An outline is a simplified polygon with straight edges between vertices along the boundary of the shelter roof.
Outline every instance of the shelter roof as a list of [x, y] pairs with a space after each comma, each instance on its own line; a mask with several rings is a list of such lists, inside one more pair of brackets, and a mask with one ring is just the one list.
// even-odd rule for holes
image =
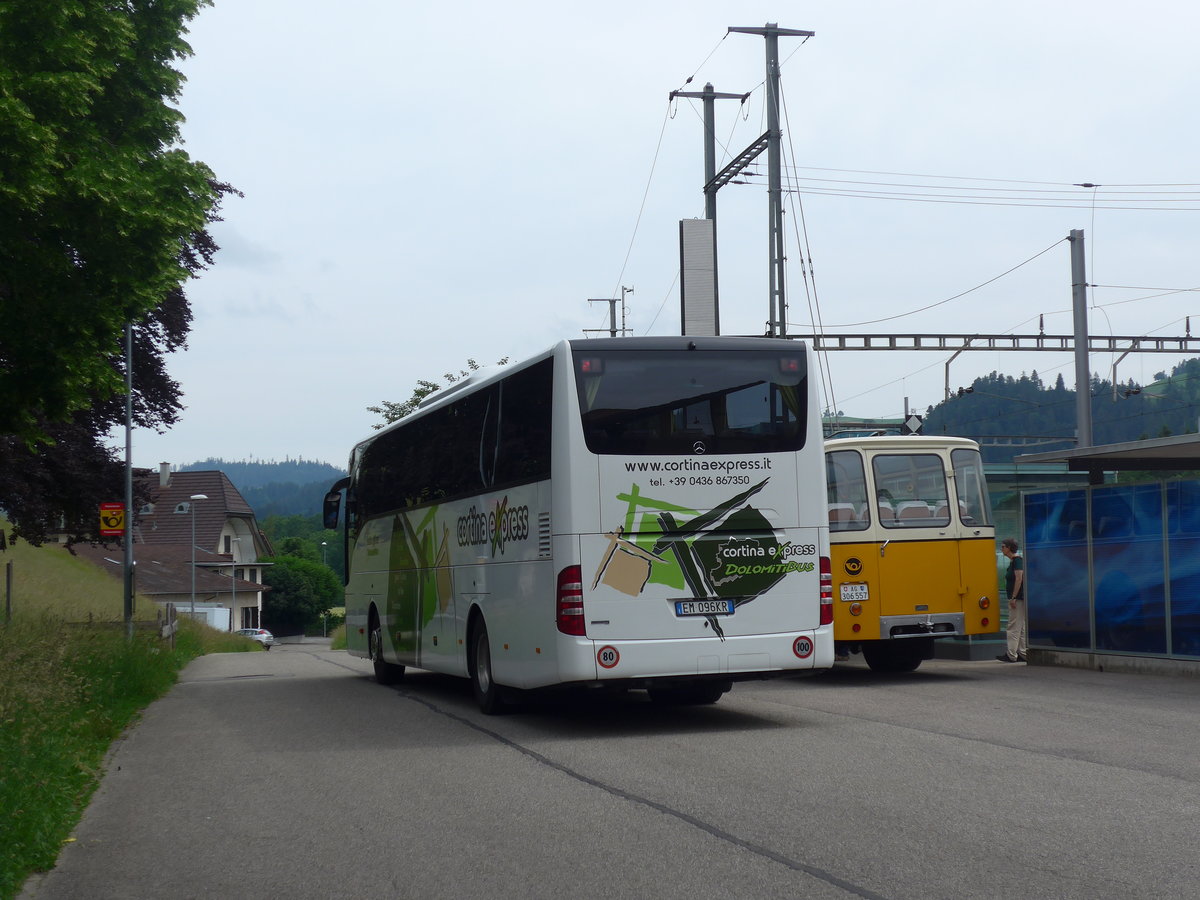
[[1137, 471], [1141, 470], [1176, 471], [1200, 468], [1200, 433], [1137, 441], [1020, 455], [1013, 459], [1017, 466], [1028, 463], [1065, 462], [1069, 470], [1090, 472], [1094, 481], [1106, 471]]

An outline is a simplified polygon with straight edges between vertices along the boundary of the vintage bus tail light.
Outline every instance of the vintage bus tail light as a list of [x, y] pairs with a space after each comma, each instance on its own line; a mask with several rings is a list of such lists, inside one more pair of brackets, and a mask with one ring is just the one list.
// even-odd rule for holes
[[833, 596], [832, 585], [831, 562], [829, 557], [821, 556], [820, 561], [820, 625], [833, 624]]
[[988, 609], [990, 606], [990, 601], [989, 597], [985, 595], [979, 599], [978, 604], [980, 609]]
[[851, 615], [856, 616], [861, 615], [862, 611], [862, 606], [860, 602], [854, 602], [850, 604], [849, 611]]
[[573, 565], [560, 570], [557, 580], [556, 611], [557, 628], [562, 633], [575, 636], [585, 636], [585, 624], [583, 616], [582, 581], [581, 566]]
[[989, 625], [989, 620], [986, 616], [981, 619], [981, 626], [986, 627]]

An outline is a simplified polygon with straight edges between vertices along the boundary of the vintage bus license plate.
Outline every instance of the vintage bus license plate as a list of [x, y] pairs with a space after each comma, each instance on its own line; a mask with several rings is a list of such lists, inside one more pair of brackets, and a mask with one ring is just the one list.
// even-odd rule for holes
[[699, 600], [675, 601], [676, 616], [721, 615], [728, 615], [734, 613], [734, 602], [731, 598], [723, 600]]
[[840, 584], [840, 599], [845, 602], [860, 601], [864, 601], [869, 599], [868, 584]]

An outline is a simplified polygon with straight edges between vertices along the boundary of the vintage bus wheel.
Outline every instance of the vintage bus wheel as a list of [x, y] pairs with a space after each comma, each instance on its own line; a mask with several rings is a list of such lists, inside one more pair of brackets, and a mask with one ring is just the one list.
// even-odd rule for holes
[[500, 690], [493, 677], [488, 631], [482, 616], [479, 616], [472, 636], [470, 670], [473, 692], [480, 709], [484, 714], [491, 715], [500, 711], [503, 705]]
[[377, 683], [384, 685], [391, 685], [399, 682], [403, 679], [404, 671], [404, 666], [390, 663], [384, 660], [382, 656], [383, 651], [382, 630], [377, 613], [372, 609], [368, 633], [368, 645], [369, 655], [372, 662]]
[[895, 641], [863, 642], [862, 653], [872, 671], [888, 673], [900, 673], [916, 671], [925, 657], [924, 648], [920, 639], [913, 639], [905, 641]]

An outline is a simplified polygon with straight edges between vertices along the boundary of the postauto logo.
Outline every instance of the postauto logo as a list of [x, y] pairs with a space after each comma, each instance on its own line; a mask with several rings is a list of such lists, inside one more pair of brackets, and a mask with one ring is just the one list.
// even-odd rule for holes
[[493, 557], [504, 554], [506, 544], [510, 541], [523, 541], [529, 537], [529, 510], [527, 505], [509, 508], [507, 495], [490, 511], [479, 511], [473, 505], [466, 514], [458, 518], [456, 524], [458, 547], [478, 546], [490, 543], [490, 552]]

